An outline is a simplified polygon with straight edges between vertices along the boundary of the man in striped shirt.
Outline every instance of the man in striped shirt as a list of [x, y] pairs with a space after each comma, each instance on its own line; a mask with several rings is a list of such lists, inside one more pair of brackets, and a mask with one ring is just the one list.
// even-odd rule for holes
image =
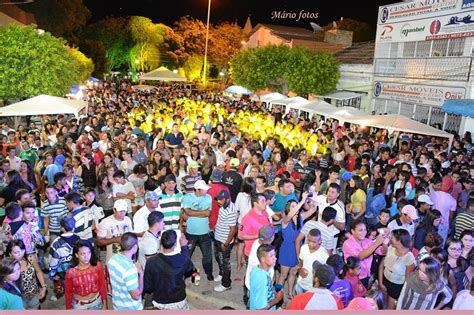
[[120, 243], [122, 251], [114, 255], [107, 264], [109, 272], [112, 289], [112, 302], [114, 310], [142, 310], [143, 308], [142, 300], [143, 284], [143, 270], [140, 264], [132, 260], [138, 250], [138, 239], [136, 235], [130, 232], [128, 232], [122, 235]]
[[216, 258], [220, 271], [220, 275], [214, 280], [218, 282], [218, 278], [222, 278], [222, 283], [213, 289], [217, 292], [222, 292], [231, 289], [231, 268], [230, 257], [232, 250], [234, 237], [236, 233], [236, 226], [238, 214], [236, 209], [230, 198], [230, 193], [226, 190], [221, 190], [219, 194], [215, 198], [220, 207], [216, 225], [215, 228], [215, 241], [214, 245]]
[[159, 211], [164, 214], [164, 230], [169, 230], [173, 229], [176, 230], [179, 228], [179, 224], [181, 209], [181, 201], [183, 197], [182, 193], [176, 190], [176, 177], [172, 174], [168, 174], [165, 178], [164, 182], [165, 188], [162, 193], [160, 201], [160, 207]]
[[43, 205], [42, 215], [44, 219], [45, 235], [46, 241], [52, 241], [60, 235], [60, 222], [61, 218], [67, 215], [68, 210], [65, 201], [63, 197], [59, 197], [57, 191], [53, 185], [46, 187], [46, 195], [47, 199]]
[[470, 198], [468, 202], [466, 212], [457, 215], [455, 222], [455, 238], [459, 238], [461, 234], [464, 230], [469, 230], [473, 228], [474, 224], [474, 199]]

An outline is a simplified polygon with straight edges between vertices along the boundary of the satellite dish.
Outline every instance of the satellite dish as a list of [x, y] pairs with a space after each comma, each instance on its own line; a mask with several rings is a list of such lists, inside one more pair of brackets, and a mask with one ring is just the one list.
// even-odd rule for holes
[[317, 24], [313, 22], [310, 22], [310, 24], [314, 32], [323, 31], [324, 31], [322, 27]]

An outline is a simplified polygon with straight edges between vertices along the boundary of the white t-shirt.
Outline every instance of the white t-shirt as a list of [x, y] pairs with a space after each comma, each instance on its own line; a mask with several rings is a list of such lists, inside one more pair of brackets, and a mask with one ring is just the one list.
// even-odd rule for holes
[[148, 217], [151, 212], [146, 205], [142, 207], [134, 214], [133, 219], [133, 231], [136, 233], [142, 233], [148, 230], [149, 226], [148, 225]]
[[149, 257], [153, 256], [157, 254], [160, 248], [160, 235], [156, 236], [147, 230], [142, 237], [139, 242], [138, 261], [139, 263], [142, 267], [144, 270], [146, 263], [147, 257]]
[[322, 214], [325, 208], [329, 206], [333, 207], [337, 212], [336, 216], [335, 221], [341, 223], [345, 223], [345, 211], [344, 204], [339, 200], [337, 200], [334, 204], [330, 204], [328, 201], [327, 197], [324, 195], [318, 195], [315, 199], [316, 204], [318, 208], [318, 221], [321, 221]]
[[[250, 274], [253, 268], [259, 265], [260, 263], [257, 256], [257, 251], [259, 247], [261, 244], [259, 240], [253, 242], [248, 259], [248, 263], [246, 271], [245, 280], [245, 285], [249, 290], [250, 288]], [[274, 275], [274, 267], [272, 267], [267, 271], [269, 271], [271, 279], [273, 279]]]
[[[129, 192], [133, 192], [136, 196], [136, 191], [132, 183], [128, 181], [126, 181], [126, 183], [122, 185], [123, 184], [113, 184], [112, 189], [112, 191], [113, 197], [117, 197], [118, 192], [119, 193], [128, 194]], [[131, 213], [132, 209], [132, 204], [130, 199], [123, 199], [127, 202], [128, 206], [128, 212], [126, 213]]]
[[325, 248], [321, 247], [317, 250], [311, 253], [307, 244], [304, 244], [301, 248], [299, 256], [299, 260], [303, 262], [302, 267], [308, 271], [308, 275], [304, 278], [298, 275], [297, 283], [303, 288], [308, 291], [313, 288], [313, 270], [312, 266], [314, 261], [316, 260], [322, 264], [325, 264], [329, 256], [327, 251]]
[[[110, 239], [112, 238], [119, 237], [125, 233], [132, 231], [132, 223], [129, 217], [125, 217], [122, 221], [115, 219], [114, 215], [110, 215], [110, 216], [104, 219], [99, 225], [97, 235], [98, 238]], [[113, 254], [120, 252], [121, 248], [119, 243], [114, 243], [106, 246], [106, 263]]]
[[407, 252], [404, 256], [396, 256], [396, 250], [394, 247], [390, 246], [387, 251], [387, 255], [385, 256], [384, 263], [384, 275], [386, 279], [393, 283], [402, 285], [405, 281], [406, 267], [415, 264], [415, 259], [413, 254], [411, 251]]
[[238, 221], [236, 221], [240, 224], [242, 220], [242, 219], [250, 210], [252, 208], [251, 205], [250, 195], [246, 193], [242, 192], [239, 192], [236, 198], [235, 204], [235, 208], [237, 209], [239, 215], [238, 216]]
[[469, 290], [466, 289], [459, 292], [456, 296], [456, 298], [453, 305], [453, 310], [474, 310], [474, 297]]

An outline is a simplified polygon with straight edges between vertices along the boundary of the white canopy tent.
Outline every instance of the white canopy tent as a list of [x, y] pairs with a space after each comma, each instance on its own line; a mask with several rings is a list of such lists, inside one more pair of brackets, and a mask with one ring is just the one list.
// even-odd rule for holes
[[317, 115], [325, 116], [326, 118], [330, 118], [337, 119], [343, 122], [349, 122], [356, 117], [366, 115], [366, 113], [351, 107], [336, 107], [324, 101], [320, 100], [319, 101], [315, 101], [304, 104], [291, 104], [288, 106], [289, 110], [294, 109], [300, 112], [307, 112], [310, 116]]
[[46, 95], [39, 95], [26, 100], [22, 101], [0, 108], [0, 117], [30, 116], [62, 114], [72, 114], [79, 118], [81, 111], [85, 110], [86, 113], [88, 104], [86, 101], [69, 99], [65, 98]]
[[275, 105], [279, 106], [282, 110], [282, 112], [288, 113], [289, 111], [290, 105], [295, 106], [303, 105], [309, 103], [310, 103], [310, 101], [306, 99], [299, 96], [295, 96], [297, 97], [285, 98], [272, 101], [269, 102], [270, 106], [270, 110]]
[[367, 115], [353, 118], [350, 122], [359, 125], [387, 129], [390, 134], [396, 131], [406, 132], [416, 134], [447, 138], [449, 139], [449, 147], [451, 147], [453, 139], [453, 135], [444, 131], [419, 122], [402, 115], [390, 114], [392, 115]]
[[140, 76], [140, 80], [169, 81], [176, 81], [183, 82], [187, 81], [187, 79], [179, 74], [169, 70], [165, 67], [161, 67]]
[[288, 97], [280, 93], [276, 92], [271, 92], [273, 93], [270, 93], [260, 96], [260, 101], [265, 102], [270, 102], [278, 100], [287, 99]]

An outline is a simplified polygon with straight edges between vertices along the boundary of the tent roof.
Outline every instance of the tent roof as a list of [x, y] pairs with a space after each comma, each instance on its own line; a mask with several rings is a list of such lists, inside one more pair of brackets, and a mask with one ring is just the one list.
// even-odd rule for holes
[[294, 97], [288, 98], [272, 101], [272, 104], [288, 105], [292, 104], [293, 105], [301, 105], [305, 104], [310, 103], [310, 101], [306, 99], [299, 96]]
[[302, 105], [300, 104], [293, 105], [292, 103], [289, 107], [310, 113], [324, 116], [330, 118], [336, 119], [349, 122], [353, 119], [362, 116], [366, 115], [366, 113], [352, 107], [336, 107], [324, 101], [314, 101]]
[[266, 102], [280, 100], [288, 98], [288, 97], [280, 93], [276, 92], [271, 92], [273, 93], [270, 93], [260, 96], [260, 100]]
[[412, 133], [417, 134], [428, 135], [440, 137], [449, 138], [452, 142], [453, 135], [438, 129], [430, 126], [411, 119], [408, 117], [401, 115], [391, 114], [393, 115], [368, 115], [357, 117], [351, 120], [351, 122], [360, 125], [369, 126], [386, 129], [391, 133], [394, 131], [399, 131]]
[[331, 93], [323, 96], [319, 96], [317, 97], [326, 98], [340, 100], [346, 100], [355, 98], [363, 96], [359, 93], [344, 91], [337, 91], [333, 93]]
[[73, 114], [79, 117], [79, 113], [83, 108], [87, 107], [87, 102], [79, 100], [73, 100], [60, 97], [45, 95], [39, 95], [23, 101], [19, 102], [0, 108], [0, 116], [4, 117], [7, 116], [27, 116], [40, 115], [63, 114]]
[[147, 73], [140, 76], [140, 80], [148, 80], [167, 81], [178, 81], [183, 82], [187, 81], [186, 78], [178, 74], [173, 72], [164, 67], [159, 68], [151, 71]]
[[443, 105], [441, 110], [446, 113], [462, 115], [463, 116], [474, 117], [474, 99], [465, 99], [461, 100], [448, 100], [444, 101]]

